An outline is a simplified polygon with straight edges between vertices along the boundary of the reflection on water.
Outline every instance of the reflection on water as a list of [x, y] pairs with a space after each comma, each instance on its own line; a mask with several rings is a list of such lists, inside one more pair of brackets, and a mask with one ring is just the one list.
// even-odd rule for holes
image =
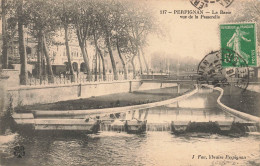
[[[102, 132], [91, 135], [80, 135], [62, 136], [42, 135], [24, 136], [16, 134], [11, 142], [0, 143], [0, 161], [1, 165], [114, 165], [143, 165], [154, 166], [175, 165], [179, 166], [198, 165], [255, 165], [260, 162], [259, 147], [260, 136], [256, 134], [238, 138], [231, 138], [226, 136], [212, 135], [197, 136], [196, 134], [190, 135], [178, 136], [174, 135], [169, 132], [147, 132], [143, 134], [128, 134], [124, 132]], [[172, 104], [167, 106], [158, 107], [150, 109], [147, 118], [148, 124], [161, 123], [168, 123], [172, 121], [190, 120], [193, 121], [214, 121], [218, 120], [225, 121], [242, 120], [233, 117], [216, 108], [216, 99], [219, 93], [215, 93], [202, 91], [203, 92], [195, 95], [175, 105]], [[25, 156], [22, 158], [16, 158], [13, 154], [13, 147], [17, 145], [23, 145], [25, 148]], [[145, 111], [139, 115], [138, 111], [133, 114], [133, 112], [126, 114], [124, 118], [131, 118], [131, 116], [144, 118]], [[222, 159], [209, 159], [210, 155], [222, 157]], [[198, 159], [199, 155], [205, 156], [208, 159]], [[199, 106], [192, 106], [196, 102]]]
[[179, 104], [175, 103], [168, 105], [168, 107], [174, 107], [189, 108], [205, 108], [205, 102], [206, 102], [205, 98], [197, 97], [195, 98], [191, 98], [188, 100], [186, 100], [178, 102], [178, 103]]
[[[182, 101], [164, 106], [152, 108], [149, 109], [147, 119], [147, 123], [169, 123], [172, 121], [189, 121], [193, 122], [224, 121], [228, 121], [245, 122], [241, 119], [233, 116], [225, 112], [218, 108], [216, 104], [216, 100], [219, 95], [219, 92], [210, 92], [204, 88], [198, 93]], [[138, 119], [144, 119], [145, 114], [145, 110], [139, 110], [141, 111], [128, 112], [126, 115], [127, 119], [131, 119], [131, 117]], [[209, 93], [205, 93], [205, 91], [208, 92]]]

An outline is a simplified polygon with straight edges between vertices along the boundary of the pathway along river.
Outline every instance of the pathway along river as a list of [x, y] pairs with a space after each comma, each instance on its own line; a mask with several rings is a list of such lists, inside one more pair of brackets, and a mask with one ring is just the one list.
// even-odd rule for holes
[[[213, 121], [217, 120], [221, 121], [226, 120], [241, 120], [225, 113], [216, 106], [216, 100], [219, 94], [218, 92], [213, 92], [208, 89], [201, 89], [198, 93], [178, 103], [179, 107], [175, 104], [153, 108], [149, 110], [147, 122], [150, 127], [146, 133], [140, 134], [128, 134], [124, 132], [106, 131], [102, 131], [98, 134], [86, 135], [77, 135], [64, 137], [56, 137], [48, 135], [34, 136], [23, 136], [16, 133], [12, 135], [6, 136], [0, 136], [0, 155], [1, 165], [63, 165], [127, 165], [131, 166], [136, 165], [161, 166], [168, 165], [172, 166], [205, 165], [258, 165], [260, 162], [260, 144], [259, 146], [260, 137], [258, 133], [250, 134], [246, 136], [235, 138], [219, 135], [206, 135], [190, 134], [179, 136], [173, 134], [165, 128], [151, 126], [155, 123], [165, 123], [176, 120], [208, 121], [209, 120]], [[18, 158], [13, 155], [13, 148], [17, 145], [21, 145], [25, 147], [25, 156]], [[8, 136], [12, 141], [4, 141]]]

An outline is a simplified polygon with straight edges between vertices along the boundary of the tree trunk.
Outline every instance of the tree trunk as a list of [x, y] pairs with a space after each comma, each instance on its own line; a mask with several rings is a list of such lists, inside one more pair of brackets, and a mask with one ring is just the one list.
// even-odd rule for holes
[[80, 48], [81, 48], [82, 55], [83, 57], [86, 70], [87, 74], [87, 78], [86, 79], [91, 81], [92, 79], [90, 70], [90, 66], [89, 62], [88, 53], [86, 47], [86, 40], [84, 36], [83, 34], [82, 36], [80, 29], [77, 29], [76, 32]]
[[[42, 34], [41, 37], [41, 62], [42, 70], [41, 81], [40, 79], [42, 85], [42, 81], [45, 80], [46, 80], [46, 62], [44, 54], [44, 48]], [[41, 34], [43, 33], [41, 32], [40, 32]]]
[[96, 49], [95, 58], [95, 70], [94, 68], [95, 76], [95, 81], [97, 81], [97, 54], [98, 54]]
[[127, 72], [125, 63], [123, 58], [122, 57], [121, 52], [119, 47], [119, 43], [118, 38], [116, 43], [118, 54], [120, 58], [121, 62], [123, 66], [124, 72], [124, 79], [127, 79]]
[[106, 32], [106, 37], [105, 42], [106, 40], [106, 46], [107, 46], [110, 57], [112, 67], [114, 76], [114, 80], [118, 80], [118, 76], [115, 62], [112, 51], [110, 43], [110, 38], [109, 40], [108, 32]]
[[13, 58], [15, 56], [14, 49], [15, 51], [14, 47], [15, 48], [14, 42], [14, 38], [13, 37], [9, 40], [11, 40], [11, 44], [12, 56]]
[[145, 63], [146, 71], [147, 75], [149, 75], [149, 69], [148, 64], [146, 60], [142, 46], [140, 46], [141, 51], [143, 59]]
[[105, 66], [104, 57], [101, 51], [99, 51], [99, 54], [102, 62], [103, 76], [103, 81], [106, 81], [106, 68], [105, 70], [106, 67]]
[[101, 51], [98, 46], [96, 36], [94, 32], [94, 42], [96, 49], [98, 52], [100, 59], [101, 57], [103, 72], [103, 81], [106, 81], [106, 72], [105, 68], [104, 57]]
[[137, 50], [135, 51], [137, 51], [138, 59], [140, 67], [140, 74], [144, 74], [143, 73], [142, 65], [140, 55], [140, 51], [137, 46]]
[[136, 45], [136, 50], [138, 58], [138, 59], [140, 66], [140, 73], [143, 74], [143, 70], [140, 56], [140, 52], [139, 48], [140, 44], [140, 40], [138, 30], [139, 29], [135, 28], [135, 37], [137, 42]]
[[135, 69], [134, 58], [136, 56], [132, 56], [134, 57], [131, 59], [131, 62], [133, 70], [133, 79], [137, 78], [136, 77], [136, 73]]
[[38, 40], [37, 53], [37, 78], [40, 78], [41, 80], [42, 72], [42, 63], [41, 59], [43, 50], [42, 49], [42, 38], [39, 34], [38, 36]]
[[87, 52], [85, 48], [85, 44], [80, 44], [80, 46], [82, 54], [84, 61], [84, 62], [86, 68], [87, 76], [87, 80], [90, 80], [91, 76], [89, 62], [88, 56]]
[[71, 82], [75, 82], [75, 76], [71, 60], [70, 54], [70, 50], [68, 40], [68, 26], [66, 25], [64, 25], [65, 35], [65, 39], [66, 53], [68, 61], [69, 68], [71, 77]]
[[45, 56], [47, 64], [48, 78], [48, 82], [50, 83], [54, 83], [54, 78], [52, 68], [50, 59], [48, 50], [46, 41], [45, 34], [43, 34], [43, 49]]
[[101, 72], [101, 59], [99, 54], [98, 52], [99, 65], [98, 63], [99, 75], [99, 81], [102, 77]]
[[76, 33], [78, 40], [81, 51], [83, 58], [87, 74], [87, 80], [91, 80], [90, 66], [89, 64], [88, 53], [86, 48], [86, 44], [84, 39], [82, 39], [82, 37], [80, 33], [80, 30], [77, 29]]
[[[25, 49], [24, 32], [24, 27], [23, 22], [21, 18], [19, 18], [18, 21], [18, 27], [19, 43], [19, 51], [21, 64], [20, 79], [20, 84], [22, 85], [26, 85], [27, 83], [28, 78], [27, 67], [27, 58]], [[23, 0], [19, 0], [18, 12], [18, 16], [22, 17], [23, 4]]]
[[[42, 69], [42, 78], [41, 76], [42, 80], [46, 80], [46, 74], [47, 76], [46, 71], [46, 61], [44, 56], [44, 52], [41, 57]], [[42, 48], [43, 48], [43, 47], [42, 46]]]
[[3, 69], [7, 69], [8, 67], [8, 55], [7, 51], [8, 47], [7, 42], [6, 25], [6, 0], [2, 0], [2, 14], [1, 12], [2, 18], [2, 38], [3, 42], [2, 49], [2, 54], [3, 58], [2, 61], [3, 59], [2, 65], [3, 63]]
[[87, 73], [88, 73], [87, 78], [88, 80], [92, 81], [92, 74], [90, 69], [90, 65], [88, 56], [88, 52], [86, 47], [86, 43], [84, 42], [85, 43], [84, 46], [85, 54], [86, 56], [84, 57], [86, 57], [88, 62], [88, 66]]

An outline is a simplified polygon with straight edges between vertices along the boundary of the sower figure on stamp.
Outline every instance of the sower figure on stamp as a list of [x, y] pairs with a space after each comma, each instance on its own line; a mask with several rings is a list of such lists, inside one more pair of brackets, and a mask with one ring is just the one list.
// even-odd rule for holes
[[[247, 42], [251, 42], [251, 40], [250, 39], [246, 39], [244, 36], [244, 35], [248, 35], [249, 33], [242, 31], [241, 31], [239, 27], [237, 27], [234, 34], [233, 35], [229, 41], [228, 40], [227, 46], [231, 48], [237, 53], [242, 56], [242, 57], [246, 62], [248, 65], [248, 59], [249, 55], [248, 55], [244, 52], [242, 51], [241, 46], [241, 39]], [[240, 58], [237, 57], [237, 62], [243, 63]]]

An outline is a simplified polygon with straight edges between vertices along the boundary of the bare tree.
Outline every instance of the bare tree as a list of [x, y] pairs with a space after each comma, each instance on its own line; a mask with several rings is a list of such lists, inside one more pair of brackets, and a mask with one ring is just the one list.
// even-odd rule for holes
[[19, 51], [21, 64], [20, 77], [20, 84], [22, 85], [26, 85], [27, 83], [28, 76], [27, 69], [27, 57], [25, 49], [24, 35], [24, 31], [23, 18], [22, 19], [23, 13], [23, 0], [19, 0], [19, 4], [17, 9], [18, 13], [18, 17], [19, 15], [20, 17], [18, 20], [18, 25], [19, 43]]
[[113, 45], [116, 49], [118, 53], [118, 55], [122, 64], [124, 73], [124, 79], [127, 79], [127, 75], [126, 64], [122, 54], [125, 52], [123, 51], [122, 51], [126, 46], [127, 48], [127, 41], [128, 35], [125, 27], [127, 27], [128, 22], [128, 18], [124, 13], [127, 8], [122, 4], [123, 3], [118, 1], [114, 4], [113, 11], [113, 25], [114, 25], [113, 27], [112, 40], [113, 38], [112, 43]]
[[74, 82], [75, 82], [75, 76], [71, 60], [70, 52], [69, 41], [68, 35], [69, 27], [72, 23], [72, 19], [74, 10], [73, 11], [74, 5], [74, 1], [68, 0], [66, 0], [66, 2], [65, 4], [65, 0], [61, 0], [59, 1], [55, 1], [55, 9], [57, 16], [60, 20], [63, 28], [64, 30], [65, 42], [66, 50], [66, 54], [68, 61], [68, 65], [71, 77], [71, 81]]
[[[43, 53], [44, 54], [47, 65], [48, 80], [49, 84], [54, 82], [54, 77], [52, 69], [51, 60], [48, 47], [51, 42], [50, 40], [52, 35], [57, 27], [57, 21], [55, 13], [55, 9], [52, 4], [52, 1], [48, 0], [27, 0], [26, 5], [26, 12], [23, 19], [24, 21], [28, 22], [27, 25], [30, 29], [32, 35], [36, 37], [38, 40], [39, 46], [42, 47], [39, 51], [42, 50], [40, 55], [43, 56]], [[44, 69], [44, 63], [41, 64], [43, 64], [43, 68]], [[43, 71], [43, 73], [45, 72], [44, 70]], [[40, 58], [43, 59], [43, 57]]]
[[[102, 31], [100, 29], [100, 25], [97, 20], [98, 19], [94, 17], [96, 16], [95, 14], [93, 18], [92, 16], [92, 34], [90, 35], [93, 35], [93, 39], [96, 50], [97, 53], [100, 58], [102, 63], [102, 67], [103, 71], [102, 70], [103, 76], [103, 80], [106, 80], [106, 68], [104, 60], [104, 56], [100, 48], [99, 44], [98, 44], [100, 39], [102, 36]], [[99, 72], [100, 74], [100, 71]]]
[[85, 64], [87, 75], [87, 79], [90, 80], [92, 79], [90, 69], [88, 54], [87, 48], [87, 43], [86, 41], [91, 27], [90, 26], [90, 21], [92, 11], [91, 8], [91, 2], [88, 2], [84, 0], [80, 0], [75, 2], [75, 8], [72, 20], [73, 20], [73, 25], [74, 23], [76, 29], [76, 33], [83, 57]]
[[97, 17], [98, 19], [99, 24], [100, 22], [102, 32], [104, 35], [104, 40], [109, 54], [113, 71], [114, 79], [114, 80], [118, 80], [118, 76], [117, 69], [113, 53], [112, 48], [112, 33], [114, 24], [113, 19], [113, 13], [111, 9], [115, 2], [113, 1], [101, 1], [95, 5], [98, 7]]
[[141, 75], [143, 72], [143, 70], [141, 56], [143, 57], [143, 61], [145, 65], [147, 75], [148, 73], [149, 75], [149, 69], [147, 61], [145, 57], [143, 48], [146, 46], [147, 42], [147, 36], [152, 33], [158, 33], [159, 26], [151, 11], [148, 7], [149, 5], [145, 2], [141, 4], [140, 3], [136, 4], [136, 2], [131, 2], [133, 3], [128, 3], [125, 11], [126, 15], [128, 18], [127, 28], [126, 28], [128, 35], [128, 39], [131, 43], [127, 45], [131, 48], [130, 51], [134, 57], [131, 58], [131, 64], [134, 64], [134, 60], [136, 56], [138, 59]]

